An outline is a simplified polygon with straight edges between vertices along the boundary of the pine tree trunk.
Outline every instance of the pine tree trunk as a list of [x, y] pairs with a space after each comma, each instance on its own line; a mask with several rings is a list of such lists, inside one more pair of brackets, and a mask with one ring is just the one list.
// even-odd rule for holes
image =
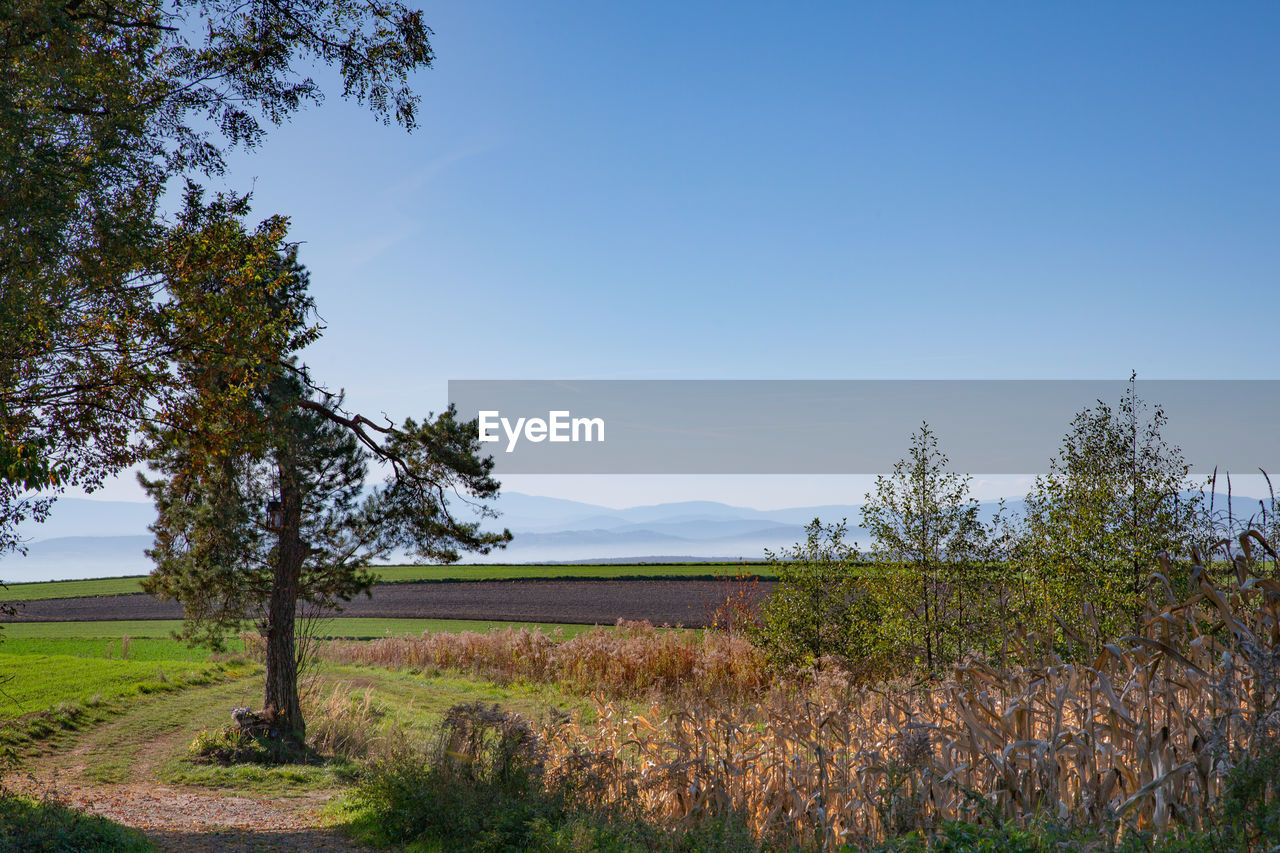
[[299, 582], [304, 554], [300, 534], [301, 512], [301, 497], [291, 453], [282, 448], [278, 463], [281, 488], [282, 518], [272, 590], [269, 604], [266, 651], [266, 675], [263, 708], [275, 712], [283, 735], [291, 735], [301, 743], [305, 738], [305, 722], [300, 708], [295, 633], [295, 619]]

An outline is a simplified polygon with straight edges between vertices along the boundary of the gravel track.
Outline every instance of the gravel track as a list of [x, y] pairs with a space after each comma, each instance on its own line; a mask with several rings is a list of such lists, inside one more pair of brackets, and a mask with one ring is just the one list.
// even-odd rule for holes
[[[357, 617], [396, 618], [451, 618], [477, 620], [556, 622], [583, 624], [614, 624], [618, 619], [647, 620], [656, 625], [666, 624], [693, 627], [703, 626], [708, 611], [724, 601], [730, 591], [741, 588], [733, 580], [657, 580], [635, 581], [601, 580], [518, 580], [380, 584], [374, 587], [372, 598], [362, 596], [347, 604], [341, 615]], [[145, 594], [118, 595], [21, 602], [15, 621], [85, 621], [183, 618], [182, 607], [173, 601], [159, 601]], [[760, 581], [754, 589], [762, 597], [772, 590], [774, 582]]]
[[371, 853], [375, 851], [342, 836], [337, 830], [322, 826], [321, 803], [304, 797], [295, 801], [180, 789], [154, 784], [86, 785], [14, 778], [5, 781], [14, 789], [35, 797], [51, 796], [66, 805], [141, 830], [165, 853]]

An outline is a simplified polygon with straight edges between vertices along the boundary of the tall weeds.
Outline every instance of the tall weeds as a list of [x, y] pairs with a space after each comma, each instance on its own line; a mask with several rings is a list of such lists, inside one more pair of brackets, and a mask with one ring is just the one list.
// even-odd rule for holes
[[760, 651], [736, 633], [657, 630], [647, 623], [623, 622], [614, 629], [596, 629], [562, 641], [539, 631], [508, 629], [490, 633], [426, 634], [420, 637], [379, 639], [371, 641], [331, 641], [320, 646], [318, 654], [328, 662], [420, 669], [442, 668], [466, 671], [489, 680], [554, 682], [580, 693], [598, 693], [615, 699], [657, 696], [672, 699], [700, 697], [732, 701], [765, 693], [774, 680]]

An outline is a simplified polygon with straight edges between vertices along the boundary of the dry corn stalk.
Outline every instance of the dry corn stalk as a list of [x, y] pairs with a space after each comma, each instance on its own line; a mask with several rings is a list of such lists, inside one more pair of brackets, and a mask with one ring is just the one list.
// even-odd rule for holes
[[1103, 826], [1111, 823], [1161, 830], [1175, 824], [1196, 827], [1221, 791], [1223, 777], [1238, 757], [1277, 738], [1280, 664], [1280, 582], [1253, 576], [1251, 545], [1271, 548], [1255, 533], [1248, 533], [1232, 584], [1216, 586], [1197, 568], [1191, 580], [1198, 591], [1185, 601], [1167, 603], [1169, 583], [1153, 575], [1160, 604], [1149, 607], [1143, 633], [1110, 643], [1095, 660], [1080, 664], [1051, 659], [1042, 665], [999, 671], [977, 662], [958, 667], [946, 682], [926, 689], [879, 691], [820, 684], [802, 694], [780, 692], [752, 703], [699, 702], [669, 713], [628, 714], [623, 706], [601, 699], [591, 725], [573, 722], [548, 730], [552, 766], [579, 773], [584, 756], [604, 756], [609, 796], [636, 797], [651, 816], [673, 826], [688, 826], [731, 811], [745, 818], [757, 834], [828, 849], [842, 842], [867, 843], [894, 833], [984, 813], [999, 820], [1024, 821], [1037, 813], [1068, 824]]

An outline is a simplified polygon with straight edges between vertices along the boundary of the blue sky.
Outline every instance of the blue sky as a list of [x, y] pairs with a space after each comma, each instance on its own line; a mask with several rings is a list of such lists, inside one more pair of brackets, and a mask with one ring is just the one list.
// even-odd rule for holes
[[[256, 214], [287, 213], [328, 331], [306, 356], [319, 378], [347, 389], [352, 408], [399, 418], [442, 408], [449, 378], [1125, 378], [1133, 368], [1146, 378], [1275, 378], [1273, 322], [1280, 308], [1280, 51], [1280, 5], [1273, 3], [448, 3], [425, 6], [439, 59], [413, 82], [423, 96], [419, 131], [381, 126], [318, 72], [331, 97], [274, 132], [264, 148], [233, 157], [227, 187], [254, 191]], [[759, 505], [854, 499], [838, 481], [727, 480], [520, 478], [518, 490], [618, 504], [699, 497]]]

